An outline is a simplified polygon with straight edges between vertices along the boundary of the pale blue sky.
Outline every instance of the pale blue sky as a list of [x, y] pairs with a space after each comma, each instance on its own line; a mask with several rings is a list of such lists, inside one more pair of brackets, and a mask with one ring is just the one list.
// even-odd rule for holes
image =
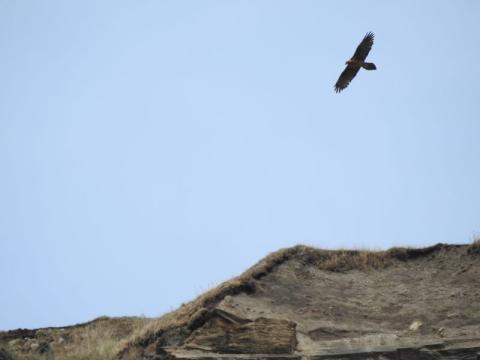
[[[299, 243], [328, 248], [347, 247], [387, 248], [396, 245], [423, 246], [439, 242], [468, 243], [480, 230], [480, 4], [476, 1], [195, 1], [126, 1], [0, 0], [0, 272], [1, 276], [0, 329], [64, 325], [92, 319], [100, 315], [160, 315], [219, 282], [239, 273], [271, 251]], [[367, 30], [375, 32], [377, 38], [369, 59], [377, 64], [377, 72], [361, 71], [344, 93], [335, 94], [332, 86]]]

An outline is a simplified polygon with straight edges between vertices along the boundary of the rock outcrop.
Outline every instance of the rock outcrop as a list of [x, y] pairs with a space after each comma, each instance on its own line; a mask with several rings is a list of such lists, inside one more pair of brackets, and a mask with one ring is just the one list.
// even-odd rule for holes
[[[352, 359], [477, 359], [480, 345], [480, 256], [472, 246], [439, 244], [425, 249], [392, 249], [386, 252], [328, 251], [299, 246], [274, 253], [237, 278], [225, 283], [160, 320], [148, 331], [128, 344], [119, 355], [118, 359], [160, 359], [167, 358], [190, 359], [249, 359], [269, 358]], [[241, 290], [246, 283], [248, 291]]]

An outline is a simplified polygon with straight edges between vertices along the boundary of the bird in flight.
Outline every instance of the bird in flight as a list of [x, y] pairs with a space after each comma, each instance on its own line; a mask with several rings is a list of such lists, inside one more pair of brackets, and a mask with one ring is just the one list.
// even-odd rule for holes
[[358, 46], [352, 58], [345, 63], [347, 66], [341, 74], [336, 83], [334, 88], [336, 93], [338, 93], [345, 89], [356, 75], [361, 68], [368, 70], [376, 70], [376, 67], [374, 63], [364, 62], [371, 49], [373, 45], [374, 41], [374, 35], [372, 32], [368, 32]]

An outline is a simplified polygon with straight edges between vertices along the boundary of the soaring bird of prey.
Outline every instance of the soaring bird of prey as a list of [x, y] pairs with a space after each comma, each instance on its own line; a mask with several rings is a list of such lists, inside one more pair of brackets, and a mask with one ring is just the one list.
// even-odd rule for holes
[[368, 70], [376, 70], [376, 67], [374, 63], [364, 62], [371, 49], [373, 45], [374, 41], [374, 35], [372, 32], [368, 32], [358, 46], [352, 58], [345, 63], [347, 66], [341, 74], [337, 81], [335, 85], [335, 92], [339, 93], [346, 88], [361, 68]]

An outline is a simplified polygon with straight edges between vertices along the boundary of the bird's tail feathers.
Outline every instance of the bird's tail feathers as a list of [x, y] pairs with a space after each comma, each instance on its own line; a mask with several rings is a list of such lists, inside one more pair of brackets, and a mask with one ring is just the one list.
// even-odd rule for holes
[[367, 70], [376, 70], [376, 67], [374, 63], [368, 63], [366, 62], [362, 64], [362, 67]]

